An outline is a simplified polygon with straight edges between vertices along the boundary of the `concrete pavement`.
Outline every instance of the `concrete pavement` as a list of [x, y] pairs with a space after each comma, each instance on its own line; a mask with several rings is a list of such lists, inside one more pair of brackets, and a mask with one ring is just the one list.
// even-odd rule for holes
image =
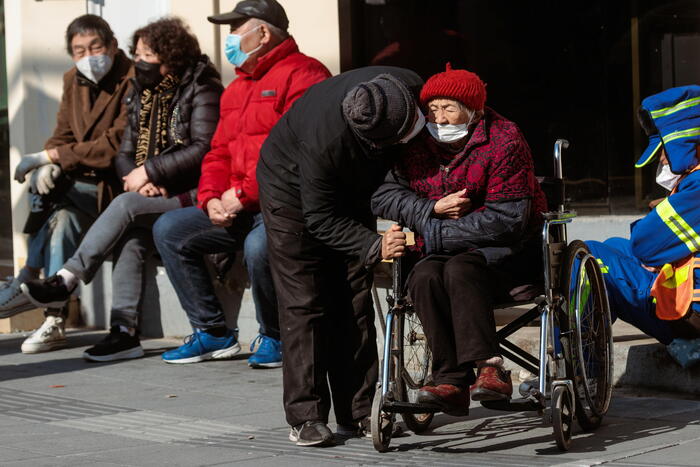
[[249, 370], [245, 354], [234, 360], [179, 366], [164, 365], [159, 353], [178, 344], [177, 340], [155, 339], [145, 341], [146, 358], [103, 365], [82, 361], [82, 350], [101, 339], [104, 333], [74, 331], [68, 336], [71, 347], [47, 354], [23, 355], [18, 351], [23, 335], [0, 335], [0, 464], [4, 466], [85, 465], [95, 466], [292, 465], [476, 465], [480, 466], [595, 465], [640, 466], [663, 465], [698, 465], [697, 444], [700, 440], [700, 402], [672, 395], [616, 389], [611, 410], [602, 427], [593, 434], [576, 431], [571, 451], [561, 454], [555, 446], [549, 425], [533, 413], [499, 413], [473, 404], [471, 415], [463, 419], [438, 414], [429, 432], [419, 436], [408, 432], [392, 441], [392, 452], [377, 454], [368, 439], [341, 440], [341, 445], [329, 448], [299, 448], [287, 440], [288, 432], [281, 405], [281, 370]]

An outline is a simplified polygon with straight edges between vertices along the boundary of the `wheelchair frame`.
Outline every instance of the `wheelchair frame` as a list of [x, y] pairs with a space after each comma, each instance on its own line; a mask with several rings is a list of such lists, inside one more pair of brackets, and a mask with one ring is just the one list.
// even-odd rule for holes
[[[575, 417], [584, 430], [596, 429], [607, 411], [611, 395], [612, 365], [612, 336], [610, 314], [604, 282], [597, 262], [581, 241], [568, 244], [566, 226], [576, 217], [576, 213], [565, 209], [561, 151], [569, 146], [568, 141], [559, 139], [554, 146], [554, 179], [556, 210], [545, 213], [541, 232], [544, 273], [544, 293], [534, 299], [535, 306], [497, 331], [496, 335], [502, 355], [523, 368], [538, 376], [538, 388], [530, 387], [526, 396], [516, 400], [481, 401], [483, 406], [491, 409], [513, 411], [535, 411], [544, 416], [550, 399], [551, 407], [547, 417], [552, 424], [556, 442], [560, 449], [568, 450], [571, 439], [572, 424]], [[388, 450], [396, 414], [400, 412], [406, 423], [415, 433], [427, 429], [434, 413], [441, 410], [435, 406], [408, 401], [408, 388], [415, 390], [430, 383], [430, 352], [424, 337], [423, 380], [413, 381], [404, 366], [404, 320], [414, 314], [411, 304], [401, 293], [403, 285], [401, 262], [399, 257], [392, 265], [393, 295], [386, 295], [389, 307], [384, 324], [384, 345], [380, 380], [377, 384], [371, 415], [371, 425], [374, 447], [381, 452]], [[535, 356], [507, 340], [515, 332], [539, 318], [539, 354]], [[529, 300], [497, 305], [494, 310], [533, 303]], [[585, 350], [582, 341], [591, 338], [596, 339], [592, 351], [587, 344]], [[587, 315], [583, 307], [591, 305], [595, 308]], [[421, 335], [412, 329], [414, 338]], [[587, 323], [588, 317], [596, 322]]]

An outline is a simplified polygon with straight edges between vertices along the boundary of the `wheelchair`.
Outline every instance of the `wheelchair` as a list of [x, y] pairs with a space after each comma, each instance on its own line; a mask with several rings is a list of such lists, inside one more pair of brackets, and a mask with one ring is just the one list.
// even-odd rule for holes
[[[569, 450], [574, 419], [584, 431], [591, 431], [599, 426], [608, 409], [611, 397], [613, 368], [611, 318], [605, 286], [599, 265], [584, 243], [578, 239], [568, 243], [566, 226], [576, 217], [576, 213], [565, 209], [561, 151], [570, 145], [566, 140], [557, 140], [554, 147], [554, 177], [538, 179], [548, 195], [549, 211], [543, 214], [544, 220], [541, 232], [544, 273], [544, 285], [527, 299], [497, 305], [495, 309], [510, 308], [517, 305], [532, 305], [530, 309], [496, 332], [501, 355], [537, 376], [534, 381], [518, 399], [480, 402], [485, 408], [508, 411], [535, 411], [551, 424], [556, 445], [563, 451]], [[387, 451], [395, 428], [396, 414], [400, 414], [407, 428], [416, 433], [427, 430], [438, 408], [417, 402], [417, 392], [423, 386], [431, 384], [431, 353], [418, 316], [405, 294], [400, 257], [392, 263], [392, 292], [387, 294], [389, 309], [382, 321], [384, 332], [383, 358], [371, 412], [371, 429], [374, 448], [381, 453]], [[539, 354], [534, 356], [508, 340], [516, 331], [539, 319]]]

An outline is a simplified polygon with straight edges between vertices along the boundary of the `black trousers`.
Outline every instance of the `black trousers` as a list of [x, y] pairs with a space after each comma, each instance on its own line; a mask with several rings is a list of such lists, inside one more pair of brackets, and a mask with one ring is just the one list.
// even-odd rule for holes
[[300, 210], [284, 206], [277, 206], [261, 192], [261, 204], [268, 240], [268, 251], [271, 270], [277, 293], [283, 357], [284, 406], [287, 422], [293, 426], [310, 420], [327, 422], [332, 402], [337, 422], [346, 424], [369, 415], [378, 373], [378, 364], [373, 307], [370, 290], [372, 278], [361, 260], [340, 255], [307, 234]]
[[[433, 357], [432, 377], [435, 384], [451, 384], [465, 388], [475, 382], [474, 362], [500, 355], [496, 339], [496, 329], [493, 311], [494, 303], [511, 301], [509, 291], [519, 283], [519, 274], [514, 274], [514, 269], [505, 267], [496, 269], [487, 265], [485, 258], [480, 253], [466, 252], [455, 256], [433, 255], [426, 257], [415, 265], [409, 276], [407, 285], [410, 297], [423, 325]], [[530, 267], [538, 268], [536, 263]]]

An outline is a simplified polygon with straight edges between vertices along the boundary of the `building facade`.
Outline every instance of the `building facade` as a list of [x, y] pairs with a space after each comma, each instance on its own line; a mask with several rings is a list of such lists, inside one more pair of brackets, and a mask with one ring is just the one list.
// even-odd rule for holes
[[[487, 84], [489, 106], [519, 124], [531, 146], [539, 174], [548, 175], [552, 170], [551, 148], [556, 138], [566, 138], [572, 143], [564, 158], [567, 199], [580, 213], [601, 215], [643, 213], [649, 200], [664, 195], [654, 182], [655, 166], [638, 171], [633, 164], [647, 142], [636, 121], [636, 110], [642, 98], [670, 87], [700, 82], [700, 2], [696, 0], [637, 0], [574, 2], [491, 2], [472, 0], [281, 0], [290, 18], [290, 30], [302, 51], [321, 60], [334, 73], [370, 64], [388, 64], [412, 68], [425, 78], [444, 69], [446, 62], [477, 72]], [[207, 16], [232, 9], [237, 0], [0, 0], [0, 46], [0, 228], [0, 273], [22, 265], [26, 257], [26, 238], [20, 233], [28, 212], [26, 186], [11, 181], [12, 171], [22, 153], [38, 151], [52, 131], [60, 98], [62, 74], [73, 65], [64, 48], [64, 29], [73, 18], [88, 12], [103, 16], [112, 26], [123, 49], [127, 50], [130, 33], [150, 20], [166, 15], [182, 16], [198, 37], [203, 50], [221, 70], [225, 85], [235, 77], [222, 52], [227, 31], [205, 21]]]

